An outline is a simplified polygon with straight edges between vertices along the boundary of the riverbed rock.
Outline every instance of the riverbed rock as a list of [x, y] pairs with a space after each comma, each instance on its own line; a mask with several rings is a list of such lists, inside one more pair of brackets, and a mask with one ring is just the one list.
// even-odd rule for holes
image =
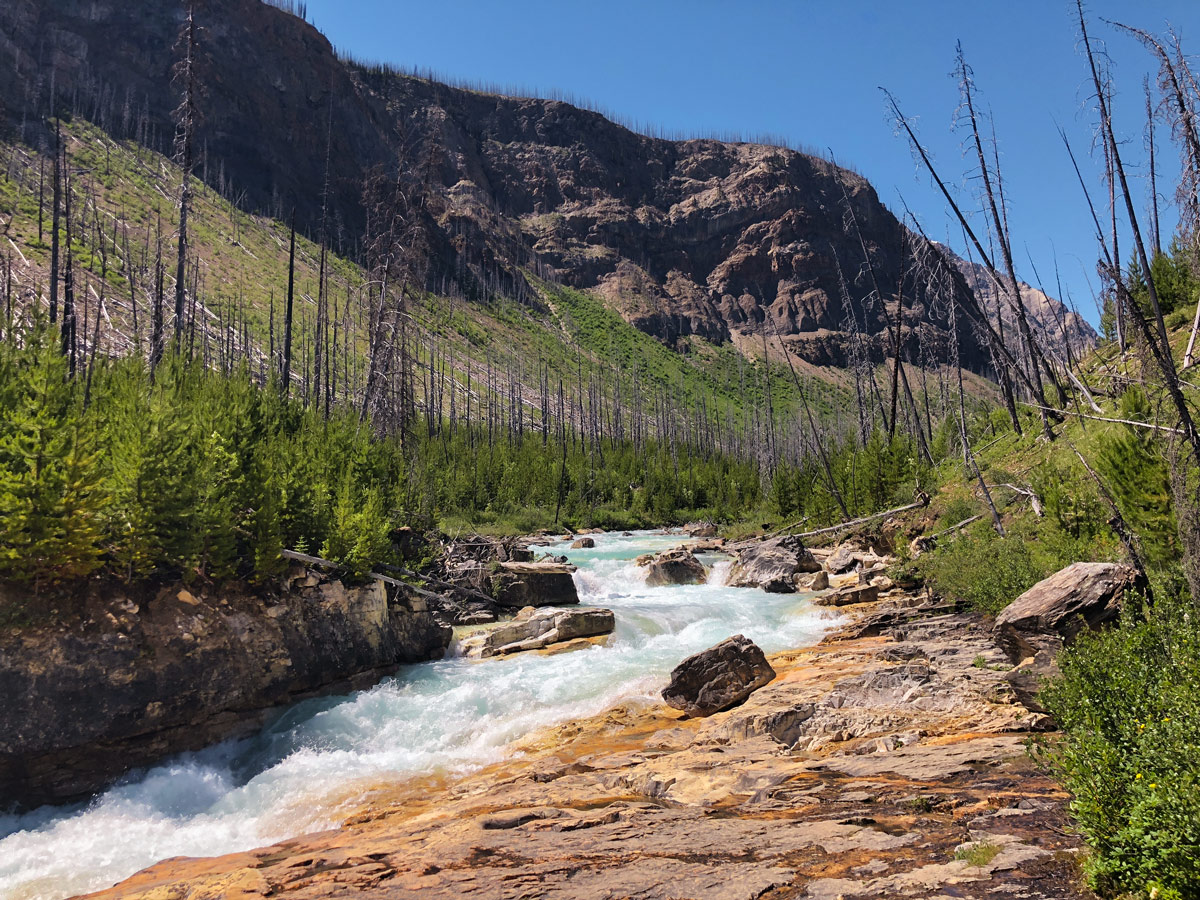
[[684, 526], [684, 533], [693, 538], [715, 538], [717, 535], [717, 527], [713, 522], [709, 521], [691, 522]]
[[595, 547], [595, 542], [593, 538], [589, 537], [583, 537], [575, 540], [571, 545], [571, 549], [590, 549]]
[[615, 628], [615, 617], [611, 610], [593, 607], [581, 607], [566, 609], [551, 607], [540, 608], [526, 607], [513, 619], [477, 635], [468, 636], [461, 643], [463, 654], [470, 658], [485, 658], [518, 652], [548, 648], [569, 641], [609, 634]]
[[1000, 612], [995, 621], [995, 638], [1015, 664], [1044, 650], [1054, 654], [1085, 628], [1096, 629], [1118, 618], [1124, 593], [1135, 586], [1137, 572], [1131, 567], [1123, 564], [1078, 562], [1070, 565], [1033, 586]]
[[519, 609], [528, 606], [536, 607], [557, 606], [578, 604], [579, 600], [573, 577], [577, 567], [568, 563], [550, 562], [508, 562], [499, 565], [491, 578], [491, 586], [493, 595], [500, 606]]
[[803, 573], [817, 572], [822, 568], [798, 537], [783, 536], [761, 542], [741, 551], [730, 571], [728, 585], [735, 587], [757, 587], [771, 593], [791, 593], [796, 591], [796, 575]]
[[440, 657], [451, 639], [451, 628], [440, 623], [423, 598], [377, 580], [356, 587], [299, 565], [278, 585], [247, 587], [178, 586], [135, 594], [131, 587], [93, 585], [71, 622], [61, 625], [32, 626], [0, 635], [0, 804], [33, 804], [75, 799], [100, 789], [130, 769], [256, 731], [277, 707], [313, 696], [369, 687], [404, 664]]
[[817, 604], [827, 606], [844, 606], [853, 604], [874, 602], [878, 599], [879, 587], [875, 585], [864, 585], [860, 584], [841, 588], [823, 595], [814, 600]]
[[823, 591], [829, 589], [830, 586], [828, 573], [823, 570], [812, 575], [805, 588], [811, 591]]
[[861, 552], [860, 548], [850, 543], [841, 543], [825, 561], [825, 568], [829, 574], [843, 574], [853, 569], [859, 561], [858, 556]]
[[680, 547], [653, 555], [642, 564], [647, 568], [646, 582], [648, 586], [657, 586], [701, 584], [707, 580], [705, 568], [689, 549]]
[[756, 690], [772, 681], [776, 674], [759, 647], [743, 635], [738, 634], [706, 650], [686, 658], [672, 671], [669, 685], [662, 692], [663, 699], [668, 705], [694, 717], [708, 716], [742, 702]]

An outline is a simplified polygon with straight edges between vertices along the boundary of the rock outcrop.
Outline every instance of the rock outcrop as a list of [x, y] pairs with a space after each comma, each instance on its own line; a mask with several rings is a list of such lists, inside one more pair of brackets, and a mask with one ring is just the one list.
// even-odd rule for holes
[[70, 625], [25, 628], [0, 635], [0, 796], [4, 803], [34, 804], [75, 799], [100, 789], [125, 772], [178, 752], [194, 750], [258, 730], [273, 709], [311, 696], [366, 688], [401, 665], [440, 657], [451, 639], [451, 629], [438, 623], [423, 600], [378, 582], [356, 587], [298, 568], [285, 586], [271, 591], [174, 587], [140, 597], [125, 588], [97, 589], [82, 616]]
[[756, 690], [770, 682], [776, 674], [767, 661], [761, 649], [743, 635], [735, 635], [706, 650], [686, 658], [672, 671], [669, 685], [662, 692], [663, 699], [669, 705], [694, 717], [708, 716], [742, 702]]
[[544, 649], [555, 645], [611, 633], [616, 625], [612, 610], [592, 607], [579, 607], [570, 609], [526, 607], [513, 619], [477, 634], [465, 637], [460, 643], [463, 655], [472, 658], [484, 658], [525, 651]]
[[740, 552], [730, 571], [728, 585], [736, 587], [757, 587], [771, 593], [791, 593], [797, 590], [796, 575], [820, 571], [821, 566], [798, 538], [783, 536], [756, 543]]
[[706, 569], [690, 549], [681, 547], [638, 559], [638, 564], [646, 568], [646, 583], [650, 586], [701, 584], [706, 581]]
[[840, 588], [822, 595], [814, 601], [820, 605], [833, 606], [844, 606], [854, 604], [875, 602], [878, 598], [880, 590], [878, 586], [872, 585], [855, 585]]
[[573, 576], [577, 568], [572, 564], [553, 562], [508, 562], [499, 564], [490, 580], [492, 592], [498, 604], [503, 607], [514, 608], [556, 606], [578, 604], [579, 600]]

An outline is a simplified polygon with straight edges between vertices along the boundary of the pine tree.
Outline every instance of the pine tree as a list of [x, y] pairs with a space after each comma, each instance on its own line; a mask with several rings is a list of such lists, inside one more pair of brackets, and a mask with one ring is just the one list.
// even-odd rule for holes
[[28, 336], [26, 348], [15, 350], [6, 344], [0, 352], [5, 358], [0, 367], [0, 391], [7, 414], [0, 420], [0, 571], [12, 578], [42, 584], [86, 577], [99, 566], [100, 510], [103, 506], [93, 442], [75, 395], [75, 384], [67, 378], [67, 361], [57, 353], [52, 332], [41, 322]]

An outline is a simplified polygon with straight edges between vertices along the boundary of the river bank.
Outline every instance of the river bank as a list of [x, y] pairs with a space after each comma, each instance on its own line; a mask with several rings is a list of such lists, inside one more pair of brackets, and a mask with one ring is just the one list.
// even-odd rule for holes
[[978, 615], [894, 590], [880, 599], [841, 610], [848, 621], [815, 646], [771, 655], [778, 677], [740, 706], [704, 719], [687, 719], [662, 704], [637, 699], [532, 734], [509, 749], [506, 760], [467, 775], [444, 774], [377, 786], [337, 828], [217, 859], [167, 860], [96, 896], [106, 898], [331, 897], [367, 894], [373, 897], [604, 897], [617, 896], [714, 898], [915, 896], [1079, 898], [1076, 839], [1069, 833], [1064, 792], [1029, 760], [1024, 743], [1047, 726], [1045, 717], [1022, 706], [1005, 679], [1011, 665]]

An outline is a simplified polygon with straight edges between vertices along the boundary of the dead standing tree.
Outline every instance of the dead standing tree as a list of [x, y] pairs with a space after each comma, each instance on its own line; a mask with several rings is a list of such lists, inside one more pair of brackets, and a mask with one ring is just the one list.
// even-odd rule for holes
[[[983, 245], [935, 167], [900, 108], [896, 99], [886, 88], [881, 88], [886, 98], [888, 107], [898, 128], [904, 132], [912, 148], [949, 205], [971, 246], [975, 248], [994, 281], [1002, 286], [1003, 282]], [[1007, 345], [992, 326], [986, 314], [977, 304], [973, 310], [977, 323], [983, 326], [992, 349], [1002, 365], [1006, 365], [1040, 406], [1042, 402], [1040, 394], [1025, 367], [1018, 362]], [[1010, 410], [1010, 416], [1015, 417], [1015, 410]], [[1015, 429], [1020, 430], [1018, 421]]]
[[[1044, 403], [1042, 373], [1056, 389], [1060, 406], [1066, 404], [1065, 394], [1030, 328], [1024, 302], [1016, 275], [998, 162], [990, 168], [985, 154], [979, 126], [980, 117], [975, 105], [973, 72], [967, 63], [960, 42], [957, 47], [956, 70], [961, 98], [960, 117], [967, 124], [979, 168], [978, 174], [991, 219], [994, 240], [1000, 249], [1005, 269], [1003, 279], [996, 279], [1001, 294], [1007, 297], [1017, 322], [1039, 406]], [[1044, 432], [1049, 439], [1053, 437], [1045, 412], [1041, 410]], [[988, 271], [995, 279], [998, 274], [994, 266], [987, 262]], [[998, 155], [993, 136], [993, 152]]]
[[[1121, 191], [1138, 259], [1144, 273], [1147, 292], [1157, 328], [1154, 327], [1125, 287], [1118, 260], [1108, 253], [1107, 245], [1102, 242], [1102, 269], [1113, 285], [1117, 302], [1121, 304], [1138, 329], [1162, 376], [1164, 385], [1178, 416], [1180, 426], [1195, 464], [1200, 464], [1200, 434], [1197, 430], [1187, 401], [1183, 394], [1163, 318], [1153, 275], [1143, 239], [1133, 199], [1113, 127], [1108, 86], [1103, 78], [1091, 45], [1081, 0], [1076, 2], [1082, 44], [1087, 58], [1095, 92], [1094, 98], [1099, 112], [1101, 137], [1108, 149]], [[1099, 224], [1092, 205], [1093, 218], [1099, 232]]]
[[369, 309], [367, 374], [360, 409], [360, 419], [372, 418], [377, 427], [393, 431], [404, 441], [416, 413], [409, 317], [406, 307], [411, 291], [424, 289], [428, 251], [427, 228], [429, 183], [432, 178], [434, 147], [430, 147], [423, 173], [415, 173], [403, 163], [411, 155], [404, 141], [393, 172], [377, 167], [364, 182], [364, 205], [367, 210], [367, 228], [364, 239], [365, 257], [373, 300]]
[[177, 258], [174, 304], [174, 334], [181, 344], [186, 300], [187, 262], [189, 249], [188, 220], [192, 197], [190, 182], [194, 166], [194, 140], [198, 119], [196, 100], [198, 87], [197, 72], [197, 49], [196, 0], [188, 0], [185, 20], [179, 34], [176, 50], [182, 56], [174, 68], [174, 78], [182, 86], [182, 100], [175, 112], [176, 127], [175, 142], [176, 160], [181, 170], [181, 181], [179, 207]]

